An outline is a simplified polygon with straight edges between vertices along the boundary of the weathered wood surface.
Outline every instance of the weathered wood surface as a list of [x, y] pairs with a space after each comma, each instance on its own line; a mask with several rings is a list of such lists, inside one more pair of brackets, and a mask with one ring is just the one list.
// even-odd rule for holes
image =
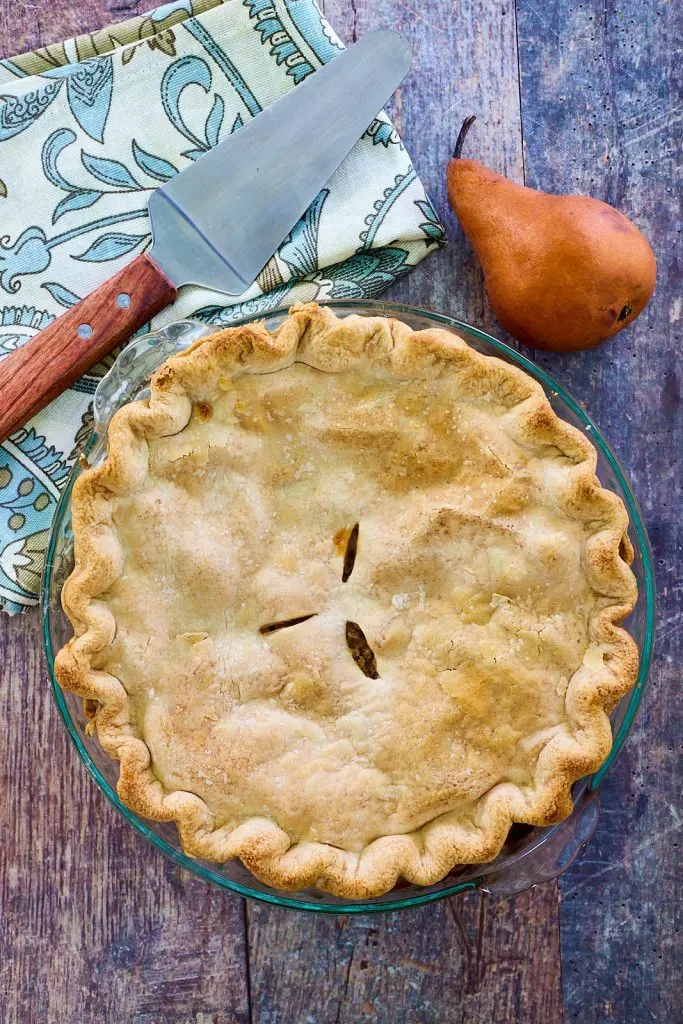
[[[604, 428], [633, 478], [651, 532], [659, 574], [660, 632], [651, 684], [637, 727], [603, 791], [600, 832], [584, 858], [562, 881], [563, 903], [558, 917], [557, 885], [545, 886], [509, 902], [470, 895], [416, 911], [358, 919], [325, 919], [249, 904], [208, 888], [172, 866], [126, 826], [91, 783], [67, 741], [46, 687], [37, 614], [0, 622], [0, 1020], [157, 1024], [322, 1024], [360, 1021], [477, 1024], [601, 1022], [675, 1021], [680, 1013], [678, 962], [680, 779], [680, 693], [681, 615], [680, 456], [682, 442], [677, 361], [681, 270], [676, 264], [675, 145], [681, 109], [672, 50], [677, 6], [673, 3], [521, 0], [493, 4], [487, 1], [325, 0], [325, 11], [347, 41], [377, 26], [394, 26], [413, 42], [415, 71], [394, 102], [395, 119], [448, 229], [451, 245], [395, 287], [390, 296], [450, 312], [500, 334], [485, 301], [480, 275], [445, 200], [443, 168], [461, 119], [473, 111], [479, 118], [470, 153], [520, 181], [551, 190], [587, 191], [613, 202], [636, 219], [653, 243], [661, 266], [656, 298], [632, 330], [598, 352], [543, 361], [586, 405]], [[138, 13], [152, 4], [105, 0], [0, 0], [0, 52], [3, 56]], [[562, 1008], [560, 933], [565, 1013]]]
[[616, 767], [601, 788], [602, 815], [599, 833], [580, 863], [561, 880], [564, 993], [567, 1021], [622, 1022], [681, 1020], [681, 827], [683, 823], [681, 750], [683, 597], [681, 590], [683, 557], [682, 492], [683, 419], [680, 398], [681, 348], [681, 179], [680, 148], [683, 95], [680, 60], [672, 50], [672, 41], [683, 39], [683, 7], [655, 0], [567, 3], [520, 3], [518, 26], [526, 182], [532, 186], [594, 194], [617, 206], [637, 223], [651, 241], [659, 264], [656, 296], [632, 328], [600, 350], [570, 358], [543, 356], [542, 363], [582, 400], [603, 429], [631, 477], [649, 529], [658, 580], [659, 630], [650, 684], [640, 716]]
[[298, 915], [251, 904], [247, 905], [252, 1020], [261, 1024], [332, 1024], [356, 1024], [361, 1021], [395, 1024], [404, 1020], [413, 1024], [528, 1024], [554, 1024], [561, 1021], [559, 939], [554, 886], [527, 893], [514, 900], [490, 900], [475, 892], [420, 909], [363, 918], [301, 920]]
[[216, 1024], [245, 1024], [249, 1020], [243, 902], [229, 899], [174, 867], [127, 826], [88, 778], [61, 724], [49, 694], [41, 651], [39, 615], [30, 613], [21, 619], [2, 619], [0, 658], [1, 773], [0, 778], [0, 895], [0, 1020], [5, 1024], [122, 1024], [176, 1024], [194, 1020]]

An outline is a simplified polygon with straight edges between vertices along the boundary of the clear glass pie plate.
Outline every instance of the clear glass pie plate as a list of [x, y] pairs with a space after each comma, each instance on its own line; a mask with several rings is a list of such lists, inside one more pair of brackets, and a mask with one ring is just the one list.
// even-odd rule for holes
[[[77, 464], [59, 504], [53, 524], [42, 588], [42, 605], [44, 644], [55, 700], [67, 730], [85, 766], [116, 809], [141, 834], [176, 863], [206, 881], [244, 896], [282, 906], [327, 913], [375, 912], [425, 904], [469, 888], [510, 895], [559, 875], [573, 862], [596, 830], [599, 815], [598, 788], [626, 740], [638, 707], [649, 671], [655, 628], [654, 570], [647, 534], [635, 496], [621, 466], [595, 424], [576, 400], [524, 356], [483, 332], [455, 319], [406, 305], [367, 301], [331, 304], [340, 317], [353, 313], [398, 317], [416, 330], [436, 326], [462, 334], [475, 349], [518, 365], [540, 382], [557, 414], [588, 434], [598, 450], [598, 471], [602, 484], [619, 495], [628, 509], [631, 524], [630, 533], [635, 552], [634, 570], [639, 588], [639, 601], [625, 624], [639, 645], [641, 660], [637, 683], [613, 713], [614, 745], [608, 758], [597, 774], [580, 780], [574, 787], [574, 812], [565, 822], [548, 828], [514, 825], [499, 857], [493, 863], [459, 867], [439, 883], [425, 888], [405, 883], [383, 896], [366, 902], [345, 900], [312, 889], [286, 894], [258, 882], [237, 860], [218, 865], [190, 858], [182, 851], [174, 824], [146, 821], [123, 805], [116, 794], [118, 765], [102, 751], [95, 736], [85, 730], [87, 720], [81, 699], [61, 689], [54, 677], [54, 655], [72, 634], [71, 625], [61, 609], [60, 592], [74, 562], [70, 499], [73, 481], [81, 470]], [[91, 464], [104, 458], [108, 420], [116, 409], [132, 399], [146, 397], [150, 373], [168, 357], [215, 329], [193, 321], [182, 321], [131, 341], [99, 385], [94, 401], [94, 431], [84, 453]], [[285, 308], [249, 319], [263, 320], [269, 330], [277, 328], [288, 314]]]

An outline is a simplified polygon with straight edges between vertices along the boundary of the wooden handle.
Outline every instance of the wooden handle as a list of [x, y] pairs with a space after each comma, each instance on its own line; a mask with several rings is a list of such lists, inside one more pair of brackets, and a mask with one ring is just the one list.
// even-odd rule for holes
[[0, 362], [0, 442], [4, 441], [15, 431], [112, 350], [129, 339], [133, 333], [176, 298], [177, 290], [148, 254], [137, 256], [133, 261], [32, 339]]

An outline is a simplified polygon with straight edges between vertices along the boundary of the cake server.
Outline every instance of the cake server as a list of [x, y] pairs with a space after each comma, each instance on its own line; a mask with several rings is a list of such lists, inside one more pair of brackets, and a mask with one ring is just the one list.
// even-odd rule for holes
[[0, 362], [0, 442], [10, 435], [115, 347], [123, 343], [154, 315], [176, 299], [180, 286], [192, 284], [234, 295], [243, 293], [320, 191], [406, 75], [410, 66], [410, 48], [406, 41], [392, 31], [374, 31], [343, 52], [153, 193], [148, 203], [153, 242], [151, 249], [138, 257], [40, 333]]

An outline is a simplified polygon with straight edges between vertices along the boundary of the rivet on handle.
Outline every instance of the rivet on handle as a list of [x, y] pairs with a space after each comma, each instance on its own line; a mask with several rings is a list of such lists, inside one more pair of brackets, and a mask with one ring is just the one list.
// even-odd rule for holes
[[86, 340], [92, 337], [93, 333], [93, 329], [91, 325], [86, 323], [82, 323], [77, 329], [77, 333], [80, 338]]

